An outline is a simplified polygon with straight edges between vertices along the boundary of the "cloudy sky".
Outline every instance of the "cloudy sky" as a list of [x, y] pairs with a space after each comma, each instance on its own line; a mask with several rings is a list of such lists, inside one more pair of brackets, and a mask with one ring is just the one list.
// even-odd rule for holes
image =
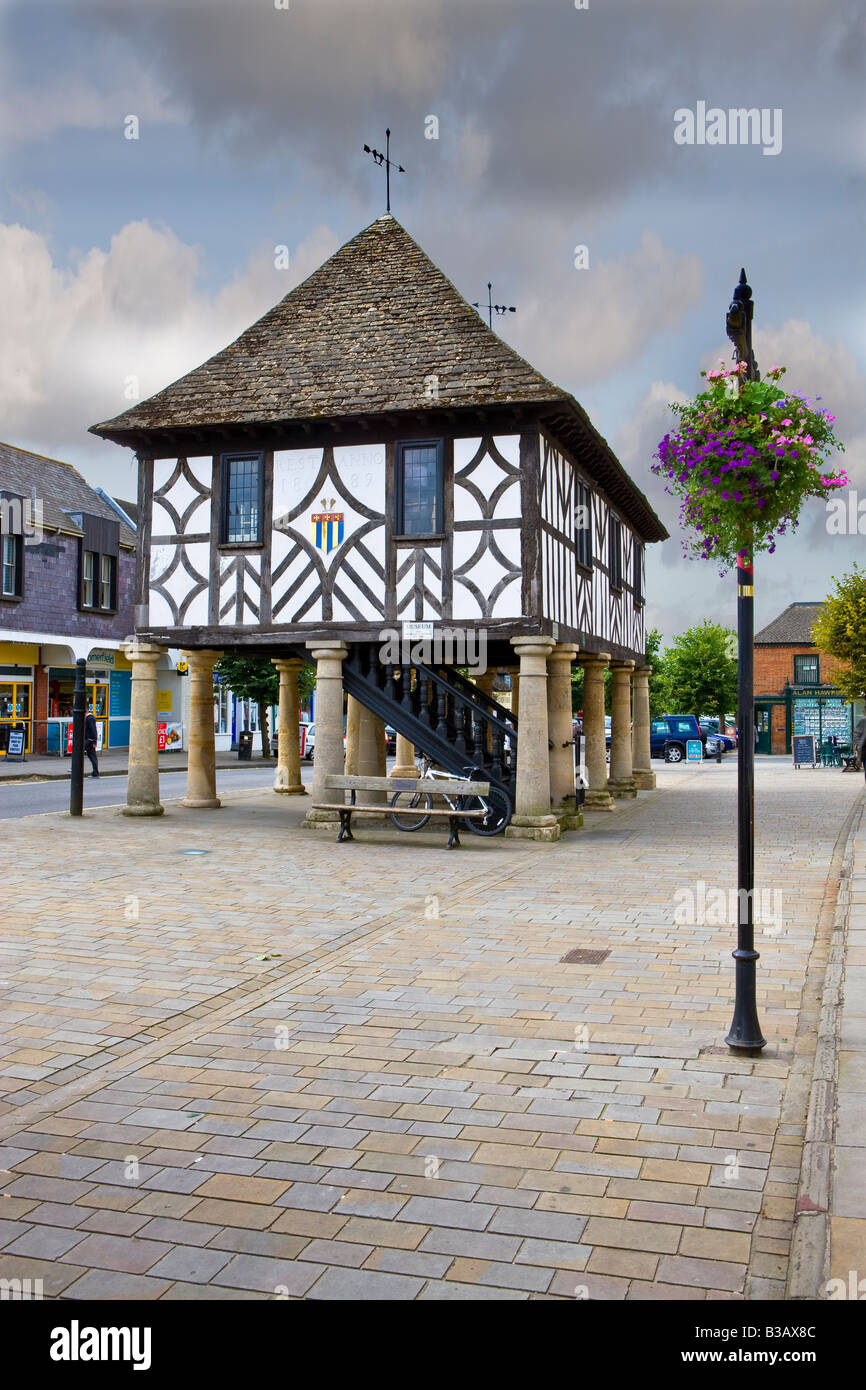
[[[0, 0], [0, 274], [4, 330], [0, 339], [0, 439], [73, 462], [91, 482], [130, 497], [135, 486], [129, 453], [86, 434], [88, 425], [122, 411], [136, 386], [143, 399], [220, 349], [384, 209], [383, 177], [360, 147], [383, 144], [386, 124], [407, 174], [394, 179], [394, 213], [470, 301], [493, 296], [518, 308], [495, 325], [515, 348], [580, 400], [673, 532], [670, 542], [650, 548], [648, 618], [669, 637], [707, 615], [734, 620], [733, 580], [681, 555], [675, 509], [648, 468], [668, 422], [667, 404], [697, 390], [699, 370], [731, 350], [724, 337], [724, 312], [742, 264], [755, 291], [758, 365], [788, 364], [787, 385], [821, 396], [837, 417], [852, 483], [866, 503], [866, 319], [862, 262], [866, 235], [866, 14], [860, 0], [657, 0], [439, 0]], [[817, 600], [863, 550], [863, 537], [828, 536], [822, 504], [813, 502], [796, 536], [758, 564], [756, 620], [764, 624], [793, 599]], [[674, 113], [699, 104], [766, 109], [782, 149], [767, 155], [761, 145], [677, 144]], [[274, 267], [274, 247], [289, 247], [289, 268]], [[588, 268], [575, 268], [575, 247], [588, 247]]]

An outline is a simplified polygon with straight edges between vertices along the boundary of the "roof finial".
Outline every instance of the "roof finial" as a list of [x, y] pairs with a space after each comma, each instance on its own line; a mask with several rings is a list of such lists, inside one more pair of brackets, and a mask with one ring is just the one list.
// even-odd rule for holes
[[492, 300], [492, 282], [488, 282], [488, 301], [486, 306], [479, 302], [472, 302], [472, 307], [478, 308], [480, 312], [483, 308], [487, 308], [489, 325], [492, 329], [492, 317], [495, 311], [499, 316], [508, 312], [516, 312], [516, 306], [494, 304]]
[[363, 147], [364, 152], [371, 154], [375, 161], [380, 167], [384, 167], [386, 172], [386, 210], [389, 214], [391, 210], [390, 199], [390, 173], [392, 162], [398, 173], [406, 173], [405, 167], [390, 159], [390, 129], [386, 128], [386, 150], [384, 154], [366, 144]]

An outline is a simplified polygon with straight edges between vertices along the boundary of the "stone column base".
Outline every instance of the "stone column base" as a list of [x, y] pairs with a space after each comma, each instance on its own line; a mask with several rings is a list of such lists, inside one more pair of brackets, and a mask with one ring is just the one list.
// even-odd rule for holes
[[561, 832], [581, 829], [583, 825], [583, 817], [580, 809], [576, 807], [572, 800], [553, 811], [559, 822]]
[[656, 789], [656, 774], [652, 771], [635, 771], [633, 774], [635, 785], [638, 790], [652, 790]]
[[221, 802], [219, 798], [183, 798], [180, 804], [188, 808], [209, 809], [221, 808]]
[[561, 827], [556, 815], [538, 816], [520, 816], [514, 815], [504, 832], [506, 839], [529, 839], [542, 842], [554, 842], [560, 839]]
[[586, 789], [583, 808], [584, 811], [612, 811], [616, 809], [610, 792], [605, 789]]
[[405, 766], [394, 766], [388, 775], [392, 778], [418, 778], [420, 775], [417, 765], [413, 764]]
[[287, 767], [280, 764], [277, 768], [275, 780], [273, 787], [274, 792], [286, 794], [303, 795], [307, 795], [307, 789], [300, 780], [296, 783], [289, 784], [288, 779], [288, 771]]
[[613, 782], [609, 782], [608, 787], [610, 794], [617, 798], [629, 798], [636, 797], [637, 793], [636, 783], [632, 777], [621, 781]]
[[335, 811], [309, 809], [301, 822], [301, 828], [307, 828], [311, 829], [339, 827], [339, 814]]
[[137, 817], [151, 816], [150, 817], [160, 816], [164, 814], [164, 807], [159, 803], [154, 804], [128, 805], [122, 807], [121, 810], [122, 815]]

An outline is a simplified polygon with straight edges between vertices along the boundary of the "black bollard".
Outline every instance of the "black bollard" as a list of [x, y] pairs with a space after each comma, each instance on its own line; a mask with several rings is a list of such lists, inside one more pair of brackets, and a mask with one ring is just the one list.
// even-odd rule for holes
[[76, 661], [76, 673], [73, 702], [73, 738], [71, 764], [70, 805], [70, 815], [81, 816], [83, 811], [84, 747], [86, 708], [86, 659], [81, 658]]

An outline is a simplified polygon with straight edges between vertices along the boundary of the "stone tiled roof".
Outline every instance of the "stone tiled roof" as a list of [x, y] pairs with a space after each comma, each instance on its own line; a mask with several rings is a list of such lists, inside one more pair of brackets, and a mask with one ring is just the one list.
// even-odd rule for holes
[[566, 445], [579, 451], [588, 468], [648, 540], [666, 539], [667, 531], [575, 399], [544, 377], [494, 333], [392, 215], [385, 214], [355, 237], [229, 346], [174, 383], [114, 418], [90, 427], [95, 434], [143, 451], [156, 432], [278, 425], [395, 414], [525, 406], [541, 406]]
[[[75, 513], [87, 513], [118, 522], [118, 515], [87, 483], [72, 465], [27, 451], [5, 443], [0, 443], [0, 491], [29, 499], [35, 487], [37, 500], [41, 501], [44, 526], [50, 530], [61, 531], [74, 535], [82, 535], [81, 528], [73, 519]], [[119, 535], [120, 543], [135, 548], [135, 534], [121, 521]]]
[[822, 603], [805, 601], [791, 604], [775, 619], [754, 636], [755, 645], [814, 645], [811, 633], [823, 605]]

